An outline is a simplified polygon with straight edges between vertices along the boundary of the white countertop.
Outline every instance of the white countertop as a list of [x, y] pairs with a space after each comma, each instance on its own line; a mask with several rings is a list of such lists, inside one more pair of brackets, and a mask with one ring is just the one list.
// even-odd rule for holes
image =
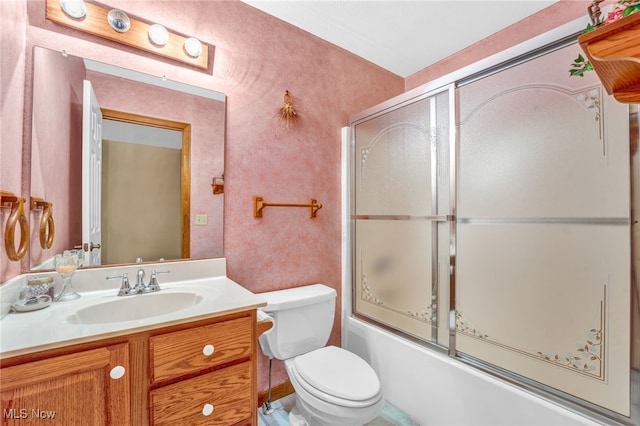
[[[128, 296], [117, 296], [118, 288], [81, 292], [82, 297], [73, 301], [61, 302], [54, 302], [48, 307], [33, 312], [10, 313], [0, 320], [0, 358], [6, 358], [18, 355], [137, 332], [256, 308], [267, 304], [264, 300], [225, 276], [208, 277], [161, 284], [161, 292]], [[148, 318], [95, 324], [75, 324], [72, 317], [79, 310], [103, 303], [134, 298], [146, 298], [152, 304], [154, 295], [186, 292], [193, 293], [198, 296], [199, 303], [182, 309]]]

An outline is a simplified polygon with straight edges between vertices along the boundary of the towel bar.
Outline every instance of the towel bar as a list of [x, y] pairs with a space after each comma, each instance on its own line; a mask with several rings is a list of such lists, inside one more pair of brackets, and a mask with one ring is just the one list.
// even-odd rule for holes
[[316, 199], [311, 199], [309, 204], [298, 204], [276, 203], [268, 203], [264, 201], [262, 197], [256, 196], [254, 199], [254, 218], [262, 218], [263, 216], [262, 210], [266, 207], [295, 207], [310, 208], [310, 218], [315, 218], [318, 210], [322, 208], [322, 204], [318, 203]]

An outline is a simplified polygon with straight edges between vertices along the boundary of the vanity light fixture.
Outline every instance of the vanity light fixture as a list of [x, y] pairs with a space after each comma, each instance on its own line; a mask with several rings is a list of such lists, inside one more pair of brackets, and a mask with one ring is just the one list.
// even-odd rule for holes
[[124, 11], [117, 9], [113, 9], [108, 12], [107, 17], [110, 26], [116, 31], [120, 33], [125, 33], [129, 30], [131, 25], [130, 20], [128, 16]]
[[193, 58], [198, 58], [202, 53], [202, 45], [200, 41], [194, 37], [190, 37], [185, 41], [184, 45], [184, 49], [187, 54]]
[[62, 9], [66, 15], [74, 19], [83, 19], [86, 15], [86, 7], [83, 0], [61, 0], [60, 4]]
[[159, 24], [154, 24], [150, 26], [148, 34], [149, 34], [149, 39], [151, 43], [159, 47], [162, 47], [166, 45], [169, 39], [169, 34], [165, 27]]
[[76, 0], [45, 0], [46, 14], [46, 19], [65, 26], [116, 42], [193, 66], [205, 70], [210, 70], [212, 66], [211, 56], [213, 46], [206, 44], [195, 38], [180, 34], [159, 24], [151, 24], [134, 16], [129, 16], [126, 11], [116, 8], [104, 7], [98, 3]]

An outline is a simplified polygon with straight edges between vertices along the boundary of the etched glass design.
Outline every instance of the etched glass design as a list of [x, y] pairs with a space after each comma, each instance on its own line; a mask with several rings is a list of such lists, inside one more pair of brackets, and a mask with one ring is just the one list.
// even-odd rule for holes
[[448, 225], [446, 221], [449, 203], [449, 91], [410, 102], [354, 125], [354, 224], [355, 312], [418, 338], [446, 345], [447, 311], [438, 309], [439, 305], [448, 306], [448, 282], [447, 257]]
[[458, 109], [459, 152], [455, 322], [457, 351], [622, 414], [629, 414], [629, 285], [630, 255], [628, 114], [625, 107], [606, 95], [594, 74], [580, 79], [570, 78], [561, 64], [570, 63], [576, 47], [571, 45], [457, 88]]

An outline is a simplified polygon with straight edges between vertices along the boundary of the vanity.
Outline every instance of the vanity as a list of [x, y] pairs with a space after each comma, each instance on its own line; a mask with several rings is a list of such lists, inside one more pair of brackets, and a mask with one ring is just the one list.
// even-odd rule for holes
[[0, 320], [3, 424], [31, 424], [47, 418], [51, 424], [70, 425], [174, 425], [178, 424], [213, 425], [257, 425], [257, 336], [271, 327], [271, 322], [257, 322], [256, 309], [266, 302], [226, 277], [225, 259], [211, 259], [140, 266], [146, 270], [169, 269], [171, 280], [165, 275], [160, 292], [130, 296], [117, 296], [118, 289], [112, 280], [105, 286], [107, 275], [141, 267], [134, 265], [87, 270], [76, 286], [82, 295], [77, 301], [53, 303], [49, 308], [27, 313], [11, 313]]

